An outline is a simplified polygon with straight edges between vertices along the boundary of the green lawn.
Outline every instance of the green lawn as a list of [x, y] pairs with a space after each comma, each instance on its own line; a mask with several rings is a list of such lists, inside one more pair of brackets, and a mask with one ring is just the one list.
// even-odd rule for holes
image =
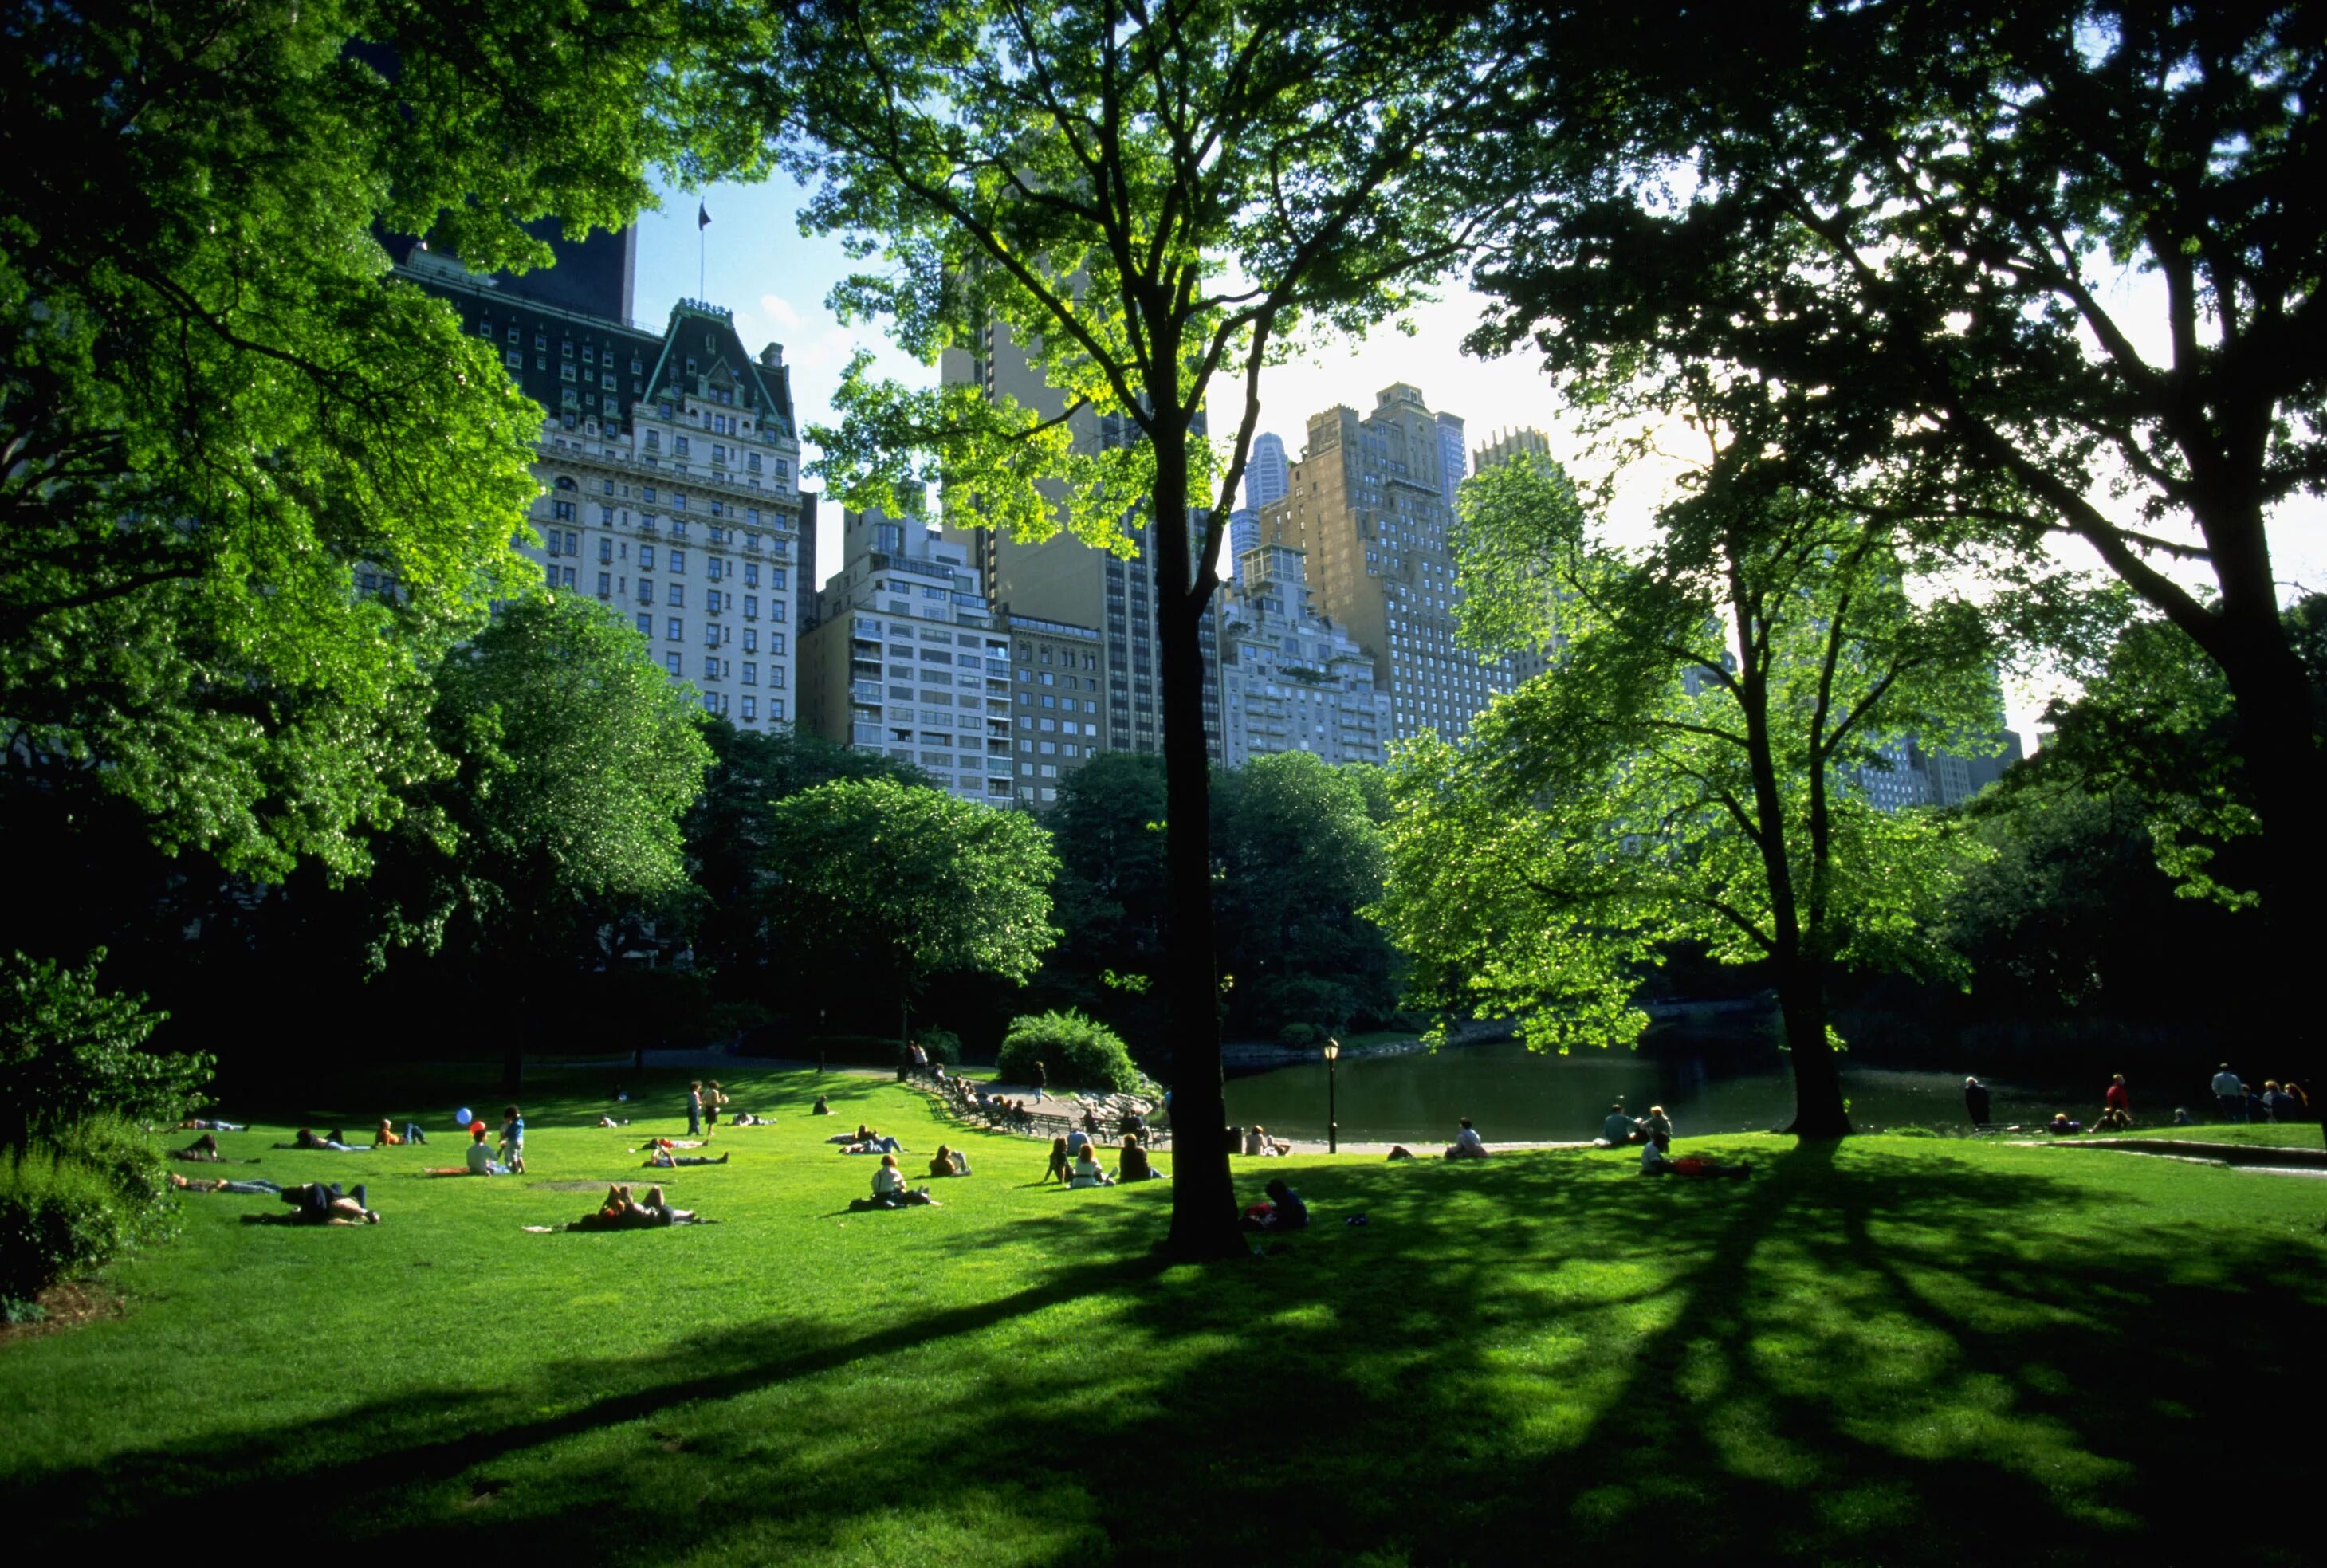
[[[266, 1549], [369, 1554], [375, 1544], [552, 1562], [1024, 1563], [1098, 1559], [1323, 1562], [1752, 1561], [1780, 1554], [1866, 1563], [2185, 1559], [2184, 1540], [2249, 1563], [2305, 1562], [2316, 1400], [2325, 1185], [2090, 1151], [1865, 1137], [1834, 1151], [1763, 1136], [1685, 1143], [1755, 1160], [1750, 1183], [1647, 1181], [1623, 1155], [1549, 1151], [1469, 1166], [1324, 1158], [1238, 1162], [1240, 1185], [1292, 1175], [1320, 1220], [1275, 1255], [1203, 1269], [1155, 1265], [1169, 1190], [1040, 1189], [1035, 1145], [939, 1130], [917, 1096], [871, 1078], [824, 1078], [846, 1120], [865, 1116], [924, 1154], [941, 1135], [967, 1143], [979, 1169], [931, 1210], [848, 1215], [872, 1163], [831, 1153], [806, 1108], [814, 1075], [749, 1074], [738, 1103], [782, 1113], [780, 1127], [722, 1132], [732, 1165], [672, 1173], [672, 1194], [724, 1226], [611, 1236], [521, 1233], [583, 1213], [595, 1198], [530, 1183], [635, 1177], [637, 1128], [598, 1131], [587, 1079], [536, 1087], [526, 1180], [424, 1180], [456, 1146], [340, 1156], [266, 1153], [261, 1175], [369, 1181], [385, 1226], [322, 1232], [238, 1225], [270, 1199], [192, 1197], [183, 1239], [111, 1271], [128, 1316], [0, 1349], [0, 1488], [19, 1551], [101, 1530], [165, 1543], [231, 1535]], [[255, 1151], [274, 1131], [221, 1140]]]

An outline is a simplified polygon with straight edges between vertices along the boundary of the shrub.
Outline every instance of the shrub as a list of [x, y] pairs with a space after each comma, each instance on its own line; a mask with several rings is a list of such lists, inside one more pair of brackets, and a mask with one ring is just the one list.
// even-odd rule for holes
[[7, 1302], [12, 1317], [51, 1283], [102, 1263], [139, 1245], [164, 1239], [175, 1230], [179, 1210], [170, 1196], [165, 1161], [156, 1139], [125, 1120], [101, 1115], [69, 1128], [56, 1143], [40, 1142], [14, 1155], [0, 1156], [0, 1301]]
[[941, 1028], [931, 1028], [921, 1031], [914, 1036], [915, 1042], [921, 1045], [934, 1062], [941, 1062], [950, 1067], [958, 1066], [962, 1059], [962, 1047], [959, 1038], [954, 1031]]
[[187, 1115], [210, 1078], [212, 1059], [205, 1056], [161, 1053], [145, 1050], [145, 1041], [167, 1014], [146, 1012], [144, 998], [101, 990], [97, 975], [105, 955], [101, 948], [79, 971], [17, 953], [0, 960], [0, 1147], [21, 1151], [37, 1137], [61, 1143], [57, 1134], [98, 1110], [167, 1124]]
[[995, 1072], [1004, 1081], [1031, 1082], [1035, 1061], [1043, 1062], [1051, 1086], [1120, 1092], [1152, 1087], [1132, 1061], [1124, 1042], [1114, 1031], [1077, 1012], [1053, 1012], [1014, 1018], [1002, 1045]]

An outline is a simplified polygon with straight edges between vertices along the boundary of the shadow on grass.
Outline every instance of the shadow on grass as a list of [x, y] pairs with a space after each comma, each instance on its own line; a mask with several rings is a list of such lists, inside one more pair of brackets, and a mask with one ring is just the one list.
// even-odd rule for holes
[[[778, 1316], [632, 1357], [612, 1344], [559, 1363], [520, 1390], [424, 1389], [204, 1449], [144, 1451], [11, 1489], [12, 1518], [61, 1533], [193, 1517], [459, 1550], [481, 1517], [523, 1529], [528, 1549], [607, 1559], [846, 1554], [1051, 1560], [1080, 1552], [1133, 1561], [1265, 1552], [1272, 1560], [1468, 1561], [1575, 1552], [1691, 1560], [1788, 1554], [1899, 1563], [2156, 1554], [2222, 1525], [2222, 1498], [2305, 1495], [2309, 1450], [2274, 1440], [2273, 1409], [2301, 1416], [2315, 1395], [2316, 1248], [2154, 1224], [2128, 1237], [2089, 1190], [2058, 1177], [1809, 1146], [1763, 1165], [1751, 1183], [1644, 1181], [1620, 1161], [1546, 1154], [1476, 1166], [1337, 1167], [1292, 1171], [1320, 1220], [1277, 1255], [1204, 1268], [1166, 1266], [1142, 1252], [1169, 1198], [1163, 1186], [1041, 1216], [1057, 1270], [977, 1303], [861, 1323]], [[2244, 1514], [2239, 1554], [2260, 1562], [2305, 1561], [2299, 1509]]]

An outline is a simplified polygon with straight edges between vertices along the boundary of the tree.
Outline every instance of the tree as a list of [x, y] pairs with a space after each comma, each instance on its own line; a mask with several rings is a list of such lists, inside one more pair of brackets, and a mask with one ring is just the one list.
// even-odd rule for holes
[[1051, 884], [1059, 866], [1046, 832], [1029, 817], [958, 799], [943, 790], [880, 779], [837, 780], [791, 796], [774, 807], [759, 898], [769, 942], [809, 977], [849, 976], [851, 985], [881, 986], [899, 1000], [902, 1048], [907, 1013], [933, 974], [981, 971], [1023, 982], [1059, 937], [1051, 924]]
[[210, 1078], [211, 1062], [203, 1055], [150, 1052], [145, 1043], [164, 1015], [147, 1012], [145, 998], [101, 990], [97, 973], [106, 956], [101, 947], [79, 969], [16, 954], [0, 962], [0, 1152], [21, 1155], [30, 1143], [98, 1115], [173, 1123], [189, 1113]]
[[1162, 758], [1126, 751], [1107, 751], [1091, 758], [1061, 781], [1058, 802], [1044, 817], [1062, 866], [1055, 891], [1064, 938], [1053, 963], [1076, 969], [1095, 986], [1144, 995], [1162, 961], [1167, 901], [1167, 790]]
[[696, 941], [696, 957], [735, 995], [767, 989], [750, 981], [764, 973], [771, 956], [757, 894], [773, 831], [771, 814], [779, 802], [821, 784], [841, 779], [886, 779], [905, 785], [928, 785], [931, 780], [922, 770], [874, 751], [847, 748], [807, 731], [789, 728], [767, 733], [740, 731], [723, 720], [713, 720], [704, 729], [715, 760], [702, 793], [685, 820], [689, 869], [707, 901]]
[[1393, 765], [1389, 882], [1380, 916], [1415, 964], [1414, 993], [1438, 1006], [1517, 1015], [1533, 1049], [1632, 1041], [1647, 1022], [1630, 1003], [1638, 972], [1662, 941], [1699, 940], [1724, 962], [1766, 962], [1775, 982], [1796, 1082], [1795, 1133], [1829, 1138], [1847, 1132], [1824, 992], [1833, 965], [1938, 968], [1946, 959], [1924, 929], [1965, 850], [1929, 817], [1876, 811], [1855, 783], [1860, 769], [1882, 767], [1881, 743], [1904, 731], [1960, 747], [1995, 721], [1992, 639], [1978, 609], [1942, 594], [1919, 594], [1919, 558], [1894, 524], [1714, 479], [1668, 511], [1655, 547], [1631, 555], [1598, 541], [1571, 484], [1552, 465], [1520, 462], [1491, 469], [1464, 484], [1456, 552], [1463, 591], [1463, 636], [1483, 649], [1556, 649], [1552, 668], [1491, 708], [1464, 748], [1419, 742]]
[[[671, 683], [621, 615], [580, 597], [539, 593], [511, 605], [436, 673], [435, 746], [456, 761], [456, 771], [423, 791], [401, 832], [400, 854], [380, 872], [378, 895], [397, 900], [388, 922], [395, 940], [458, 956], [472, 975], [511, 987], [522, 1001], [576, 966], [603, 924], [628, 909], [674, 913], [687, 891], [680, 819], [697, 797], [713, 756], [701, 736], [702, 714], [687, 688]], [[511, 1089], [520, 1078], [524, 1034], [513, 1029], [506, 1048]]]
[[[1467, 251], [1478, 227], [1459, 207], [1443, 149], [1463, 135], [1469, 112], [1506, 83], [1511, 62], [1482, 49], [1467, 9], [1266, 0], [1134, 0], [1127, 4], [854, 0], [787, 11], [739, 61], [739, 94], [762, 94], [761, 120], [795, 173], [821, 188], [803, 219], [892, 265], [843, 284], [833, 302], [848, 316], [888, 314], [899, 342], [925, 359], [997, 329], [1022, 345], [1066, 406], [1050, 416], [962, 386], [921, 395], [869, 382], [860, 359], [838, 396], [844, 427], [813, 433], [827, 450], [821, 470], [853, 504], [911, 510], [921, 480], [935, 480], [949, 508], [1031, 539], [1065, 526], [1085, 540], [1129, 552], [1139, 530], [1154, 560], [1170, 817], [1166, 982], [1177, 1068], [1175, 1105], [1192, 1126], [1222, 1121], [1200, 625], [1217, 583], [1215, 563], [1257, 420], [1261, 370], [1318, 332], [1352, 331], [1396, 313]], [[1170, 1242], [1183, 1255], [1240, 1255], [1226, 1152], [1188, 1150], [1178, 1167]], [[1244, 383], [1248, 412], [1217, 464], [1199, 421], [1209, 388], [1223, 374]], [[1135, 439], [1112, 448], [1074, 450], [1074, 420], [1118, 422]]]
[[[750, 164], [756, 149], [702, 102], [699, 48], [725, 31], [716, 5], [652, 0], [612, 8], [516, 0], [449, 8], [372, 0], [91, 2], [9, 7], [0, 18], [9, 108], [0, 126], [0, 767], [12, 791], [78, 789], [130, 798], [164, 849], [209, 848], [229, 870], [277, 880], [304, 854], [360, 874], [367, 834], [395, 817], [397, 783], [443, 765], [427, 751], [425, 668], [520, 585], [537, 410], [447, 307], [391, 277], [378, 231], [425, 236], [482, 270], [545, 263], [549, 250], [524, 224], [555, 215], [574, 233], [624, 222], [650, 200], [649, 164], [695, 173]], [[360, 570], [393, 582], [392, 592], [360, 592]]]
[[[2327, 76], [2320, 16], [2285, 4], [1928, 5], [1886, 0], [1855, 6], [1666, 7], [1523, 21], [1548, 58], [1537, 174], [1543, 194], [1491, 284], [1505, 302], [1478, 341], [1507, 347], [1530, 337], [1582, 403], [1620, 415], [1668, 410], [1718, 391], [1735, 423], [1753, 415], [1781, 430], [1800, 486], [1846, 488], [1868, 462], [1911, 461], [1955, 524], [1985, 522], [1994, 545], [2033, 564], [2061, 537], [2079, 542], [2220, 667], [2236, 710], [2239, 750], [2268, 850], [2256, 961], [2270, 975], [2300, 974], [2322, 862], [2321, 732], [2298, 658], [2282, 625], [2271, 551], [2273, 515], [2327, 483], [2327, 314], [2316, 289], [2327, 247], [2315, 191], [2327, 182], [2327, 153], [2312, 129]], [[2308, 1003], [2263, 985], [2278, 1023], [2310, 1030]]]
[[1216, 897], [1224, 966], [1233, 980], [1228, 997], [1229, 1017], [1267, 1036], [1292, 1030], [1298, 1040], [1336, 1032], [1360, 1019], [1380, 1021], [1396, 1011], [1395, 956], [1379, 929], [1358, 913], [1380, 897], [1385, 868], [1383, 835], [1369, 814], [1365, 787], [1350, 770], [1331, 767], [1309, 751], [1266, 755], [1220, 777], [1215, 787]]

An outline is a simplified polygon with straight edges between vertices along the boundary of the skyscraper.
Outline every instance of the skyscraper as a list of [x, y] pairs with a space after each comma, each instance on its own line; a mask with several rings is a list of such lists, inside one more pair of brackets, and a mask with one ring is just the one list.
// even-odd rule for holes
[[1253, 439], [1244, 478], [1244, 508], [1256, 513], [1287, 494], [1289, 484], [1289, 467], [1283, 440], [1275, 433], [1261, 433]]
[[726, 310], [690, 300], [674, 305], [660, 333], [549, 303], [541, 289], [520, 295], [425, 249], [413, 249], [398, 273], [453, 304], [467, 331], [493, 344], [510, 376], [547, 413], [533, 469], [543, 489], [532, 512], [544, 545], [527, 547], [553, 589], [593, 595], [628, 618], [672, 679], [690, 681], [708, 710], [754, 731], [790, 723], [804, 499], [795, 487], [799, 449], [789, 377], [779, 344], [747, 352]]
[[1279, 546], [1257, 548], [1238, 564], [1238, 586], [1222, 590], [1218, 677], [1222, 695], [1224, 765], [1236, 768], [1254, 757], [1297, 750], [1310, 751], [1330, 763], [1385, 761], [1391, 718], [1390, 696], [1376, 685], [1374, 662], [1339, 625], [1311, 609], [1302, 552]]
[[1314, 608], [1341, 624], [1375, 662], [1377, 685], [1391, 696], [1393, 739], [1429, 731], [1452, 738], [1463, 733], [1475, 714], [1512, 683], [1508, 659], [1486, 663], [1454, 643], [1456, 603], [1444, 434], [1461, 431], [1461, 421], [1432, 412], [1419, 388], [1396, 383], [1378, 393], [1374, 413], [1363, 417], [1343, 406], [1311, 416], [1304, 457], [1290, 469], [1288, 495], [1261, 513], [1262, 543], [1304, 550]]
[[1440, 481], [1444, 500], [1451, 512], [1455, 504], [1457, 490], [1466, 475], [1463, 419], [1459, 416], [1441, 411], [1437, 415], [1440, 454]]

